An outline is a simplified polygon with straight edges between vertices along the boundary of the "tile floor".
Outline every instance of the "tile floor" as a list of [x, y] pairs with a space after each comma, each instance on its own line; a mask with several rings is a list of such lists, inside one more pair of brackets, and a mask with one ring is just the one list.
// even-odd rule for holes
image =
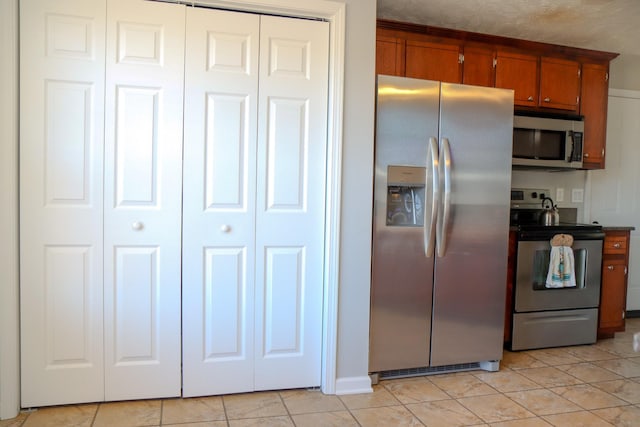
[[626, 332], [617, 334], [614, 339], [601, 340], [595, 345], [516, 352], [505, 351], [500, 371], [495, 373], [476, 371], [383, 381], [369, 394], [338, 396], [324, 395], [316, 390], [293, 390], [198, 398], [153, 400], [51, 407], [22, 413], [15, 419], [0, 421], [0, 427], [92, 426], [97, 427], [178, 426], [182, 427], [267, 426], [479, 426], [511, 427], [566, 426], [640, 426], [640, 353], [633, 353], [632, 334], [640, 331], [640, 319], [628, 319]]

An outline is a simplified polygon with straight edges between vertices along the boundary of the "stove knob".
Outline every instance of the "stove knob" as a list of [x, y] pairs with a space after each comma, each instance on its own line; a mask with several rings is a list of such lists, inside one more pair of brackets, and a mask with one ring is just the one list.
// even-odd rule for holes
[[544, 193], [540, 193], [539, 197], [540, 199], [544, 199], [546, 196], [546, 194]]
[[532, 198], [535, 199], [539, 196], [538, 195], [537, 192], [532, 192], [531, 195]]

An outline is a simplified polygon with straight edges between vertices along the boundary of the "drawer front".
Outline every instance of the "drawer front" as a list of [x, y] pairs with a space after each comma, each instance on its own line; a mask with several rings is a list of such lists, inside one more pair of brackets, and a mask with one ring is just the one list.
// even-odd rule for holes
[[625, 236], [606, 236], [604, 241], [603, 250], [604, 254], [625, 254], [627, 249], [627, 240]]

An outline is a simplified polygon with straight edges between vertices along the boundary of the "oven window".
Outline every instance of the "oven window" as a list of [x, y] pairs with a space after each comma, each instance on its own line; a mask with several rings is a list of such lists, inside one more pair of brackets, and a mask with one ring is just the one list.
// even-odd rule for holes
[[576, 284], [576, 288], [546, 288], [546, 280], [549, 269], [550, 257], [550, 249], [540, 250], [535, 250], [533, 261], [533, 266], [532, 285], [534, 290], [580, 289], [585, 287], [585, 278], [587, 255], [587, 249], [573, 249], [574, 257], [574, 263]]

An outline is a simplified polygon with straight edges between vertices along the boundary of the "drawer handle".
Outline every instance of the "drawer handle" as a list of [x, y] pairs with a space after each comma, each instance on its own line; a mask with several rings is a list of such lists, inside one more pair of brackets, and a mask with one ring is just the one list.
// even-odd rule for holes
[[533, 101], [534, 100], [533, 96], [529, 96], [527, 99], [527, 101]]
[[607, 268], [610, 270], [614, 270], [615, 267], [613, 265], [609, 265]]
[[617, 249], [621, 248], [621, 244], [618, 242], [619, 243], [616, 243], [612, 246]]
[[546, 97], [545, 99], [544, 97], [544, 102], [548, 102], [547, 103], [551, 102], [551, 101], [550, 97]]
[[584, 153], [584, 157], [587, 158], [589, 157], [589, 153]]

